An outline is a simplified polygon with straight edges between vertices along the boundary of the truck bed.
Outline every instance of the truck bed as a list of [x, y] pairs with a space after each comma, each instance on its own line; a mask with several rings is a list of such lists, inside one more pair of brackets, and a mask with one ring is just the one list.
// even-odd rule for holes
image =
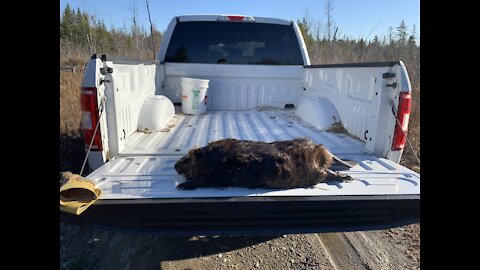
[[210, 111], [203, 115], [186, 115], [180, 112], [177, 105], [176, 114], [163, 131], [147, 133], [143, 132], [136, 132], [126, 139], [126, 150], [121, 152], [120, 156], [141, 155], [185, 155], [192, 148], [205, 146], [210, 142], [227, 138], [269, 142], [294, 139], [300, 137], [309, 137], [317, 144], [322, 143], [332, 152], [336, 154], [360, 154], [365, 147], [361, 141], [353, 139], [342, 134], [320, 131], [314, 128], [296, 116], [293, 109], [280, 109], [269, 107], [244, 111]]
[[[316, 129], [296, 116], [293, 109], [277, 109], [269, 107], [245, 111], [209, 111], [203, 115], [185, 115], [180, 112], [180, 107], [176, 106], [177, 113], [162, 131], [152, 132], [135, 132], [126, 139], [126, 148], [121, 154], [87, 176], [98, 182], [97, 187], [102, 190], [101, 200], [118, 199], [193, 198], [260, 196], [314, 196], [337, 195], [395, 195], [418, 194], [420, 187], [420, 175], [387, 159], [377, 157], [365, 150], [364, 142], [340, 133], [336, 133]], [[344, 172], [357, 179], [350, 183], [330, 182], [317, 184], [314, 188], [300, 188], [285, 190], [252, 189], [244, 188], [201, 188], [192, 191], [176, 190], [176, 185], [186, 180], [174, 170], [174, 163], [193, 148], [204, 146], [213, 141], [228, 138], [269, 142], [280, 140], [290, 140], [299, 137], [308, 137], [318, 144], [323, 144], [334, 154], [343, 159], [358, 162], [356, 166]]]

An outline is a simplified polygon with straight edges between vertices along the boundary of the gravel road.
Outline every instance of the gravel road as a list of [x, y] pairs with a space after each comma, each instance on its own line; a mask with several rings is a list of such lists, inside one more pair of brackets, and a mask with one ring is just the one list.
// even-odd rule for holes
[[387, 230], [340, 233], [308, 234], [300, 234], [269, 237], [174, 237], [140, 236], [94, 229], [70, 224], [60, 223], [60, 253], [61, 257], [60, 269], [168, 269], [176, 270], [225, 269], [420, 269], [420, 223]]

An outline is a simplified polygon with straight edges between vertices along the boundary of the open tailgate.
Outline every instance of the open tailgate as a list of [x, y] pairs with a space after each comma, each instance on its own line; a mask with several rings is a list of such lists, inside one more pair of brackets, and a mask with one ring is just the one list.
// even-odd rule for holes
[[80, 216], [61, 213], [63, 220], [91, 224], [102, 228], [142, 233], [166, 235], [258, 235], [296, 233], [331, 232], [381, 229], [419, 222], [420, 210], [420, 175], [392, 161], [371, 155], [346, 155], [339, 158], [359, 162], [352, 169], [341, 171], [358, 180], [349, 183], [331, 182], [318, 184], [313, 188], [302, 188], [286, 190], [279, 190], [232, 188], [221, 189], [203, 188], [191, 191], [176, 190], [175, 186], [185, 180], [176, 173], [173, 166], [180, 156], [134, 156], [115, 158], [87, 176], [97, 182], [97, 187], [103, 191], [99, 200]]

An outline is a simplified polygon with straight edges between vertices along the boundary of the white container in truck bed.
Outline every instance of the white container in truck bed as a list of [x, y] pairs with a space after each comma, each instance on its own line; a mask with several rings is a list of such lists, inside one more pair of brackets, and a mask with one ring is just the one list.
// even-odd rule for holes
[[[100, 200], [121, 199], [202, 198], [259, 196], [317, 196], [340, 195], [397, 195], [420, 194], [420, 178], [419, 174], [387, 159], [380, 158], [366, 151], [363, 142], [340, 133], [335, 133], [317, 129], [295, 116], [294, 110], [285, 110], [269, 108], [244, 111], [211, 111], [203, 115], [185, 115], [178, 112], [163, 131], [147, 133], [136, 132], [127, 138], [125, 151], [87, 176], [97, 182], [97, 187], [103, 191]], [[185, 181], [184, 177], [177, 174], [174, 168], [175, 163], [192, 148], [205, 146], [210, 142], [227, 138], [268, 142], [298, 138], [305, 137], [312, 139], [315, 143], [324, 145], [334, 154], [343, 159], [359, 162], [356, 166], [342, 172], [349, 174], [357, 180], [348, 183], [336, 182], [321, 183], [312, 188], [300, 188], [284, 190], [254, 189], [230, 187], [222, 189], [208, 188], [201, 188], [191, 191], [177, 190], [176, 185]]]

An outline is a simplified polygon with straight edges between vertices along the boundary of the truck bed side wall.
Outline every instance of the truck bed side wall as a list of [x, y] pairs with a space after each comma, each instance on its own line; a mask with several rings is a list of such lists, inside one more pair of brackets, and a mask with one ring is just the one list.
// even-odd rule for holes
[[109, 141], [110, 155], [114, 156], [124, 150], [125, 146], [125, 139], [137, 130], [139, 114], [146, 97], [155, 93], [155, 82], [161, 75], [157, 74], [157, 65], [154, 63], [127, 63], [123, 62], [117, 63], [111, 61], [107, 61], [107, 66], [113, 67], [113, 72], [106, 77], [111, 82], [106, 84], [106, 89], [105, 93], [107, 97], [106, 109], [107, 111], [107, 119], [109, 134]]
[[[403, 89], [408, 87], [401, 84], [406, 84], [409, 80], [402, 80], [403, 62], [383, 62], [379, 63], [353, 64], [307, 66], [305, 69], [305, 83], [306, 90], [301, 98], [307, 98], [317, 100], [324, 98], [331, 102], [336, 109], [343, 125], [349, 133], [364, 141], [367, 150], [381, 157], [387, 157], [396, 162], [400, 161], [401, 153], [392, 153], [391, 148], [395, 123], [395, 119], [391, 111], [390, 98], [398, 105], [399, 92]], [[382, 78], [384, 73], [394, 73], [396, 78], [388, 79]], [[394, 82], [398, 83], [396, 88], [386, 86]]]

